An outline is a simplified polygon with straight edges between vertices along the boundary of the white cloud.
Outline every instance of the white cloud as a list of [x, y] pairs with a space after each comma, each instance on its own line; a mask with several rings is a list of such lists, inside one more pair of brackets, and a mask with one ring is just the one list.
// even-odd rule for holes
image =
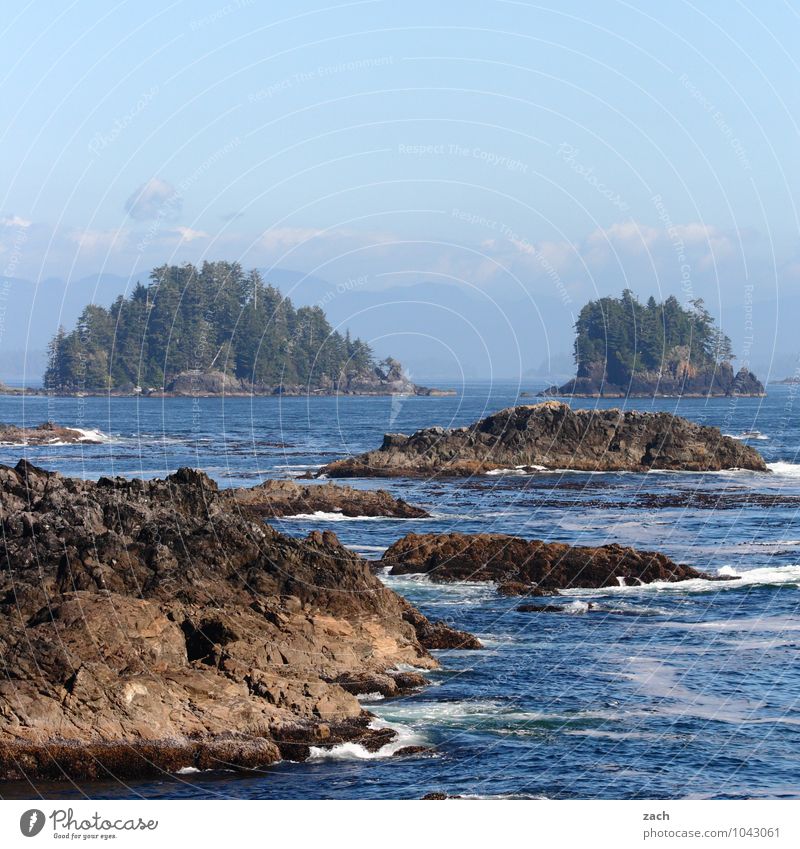
[[171, 218], [179, 213], [181, 206], [181, 197], [173, 185], [155, 176], [143, 184], [128, 198], [125, 204], [125, 211], [135, 220], [144, 221], [159, 218]]
[[179, 235], [182, 241], [187, 242], [191, 242], [196, 240], [209, 238], [209, 234], [203, 231], [184, 226], [179, 226], [170, 231]]
[[129, 233], [124, 227], [115, 230], [89, 229], [71, 231], [68, 238], [83, 250], [92, 251], [112, 251], [121, 250], [127, 243]]
[[4, 228], [15, 229], [26, 229], [32, 226], [32, 221], [29, 220], [16, 215], [0, 218], [0, 223]]
[[285, 249], [328, 235], [330, 231], [313, 228], [287, 227], [270, 228], [264, 232], [259, 243], [268, 250]]

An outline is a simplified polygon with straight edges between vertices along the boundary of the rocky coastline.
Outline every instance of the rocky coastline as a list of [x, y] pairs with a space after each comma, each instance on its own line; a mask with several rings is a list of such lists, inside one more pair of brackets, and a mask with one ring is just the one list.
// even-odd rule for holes
[[439, 663], [427, 650], [448, 645], [475, 649], [481, 644], [472, 636], [431, 621], [380, 582], [363, 559], [344, 548], [333, 533], [315, 531], [302, 541], [288, 537], [252, 517], [203, 473], [185, 468], [163, 480], [100, 479], [96, 482], [71, 479], [21, 461], [14, 467], [0, 466], [0, 649], [5, 667], [0, 686], [0, 779], [122, 778], [198, 769], [255, 769], [283, 759], [302, 760], [318, 749], [353, 741], [374, 752], [392, 743], [394, 731], [376, 725], [353, 693], [374, 691], [399, 694], [425, 685], [425, 677], [398, 669], [435, 669]]
[[553, 400], [537, 404], [510, 407], [466, 427], [447, 429], [439, 427], [426, 428], [410, 435], [387, 433], [378, 449], [327, 464], [318, 473], [329, 477], [411, 477], [464, 476], [508, 471], [519, 472], [553, 469], [588, 471], [623, 471], [676, 470], [702, 472], [738, 468], [767, 472], [765, 461], [755, 449], [721, 433], [718, 428], [699, 425], [673, 414], [618, 410], [574, 410], [564, 403]]
[[714, 397], [763, 397], [767, 394], [763, 383], [745, 366], [735, 373], [730, 363], [725, 362], [706, 368], [699, 369], [684, 361], [675, 368], [662, 371], [634, 371], [624, 385], [615, 384], [607, 378], [604, 363], [589, 364], [581, 368], [577, 376], [561, 386], [552, 386], [542, 391], [539, 396], [591, 398], [640, 398], [673, 397], [697, 398]]

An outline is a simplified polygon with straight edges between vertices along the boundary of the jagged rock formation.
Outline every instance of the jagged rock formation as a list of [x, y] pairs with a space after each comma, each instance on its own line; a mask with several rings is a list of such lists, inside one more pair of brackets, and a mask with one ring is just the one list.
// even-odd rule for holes
[[59, 443], [68, 443], [99, 444], [103, 441], [92, 432], [73, 428], [64, 427], [49, 421], [35, 427], [26, 428], [0, 423], [0, 443], [32, 446]]
[[428, 518], [429, 514], [421, 508], [394, 497], [385, 490], [361, 490], [331, 483], [303, 485], [291, 480], [268, 480], [254, 487], [234, 490], [233, 494], [238, 504], [249, 508], [265, 517], [282, 517], [319, 512], [330, 513], [334, 512], [353, 517], [359, 516], [405, 518]]
[[181, 372], [168, 382], [164, 391], [150, 388], [143, 390], [143, 394], [158, 396], [204, 396], [227, 395], [231, 396], [274, 395], [300, 396], [311, 395], [405, 395], [442, 396], [455, 394], [454, 390], [441, 390], [415, 385], [405, 374], [400, 363], [391, 357], [373, 366], [367, 366], [357, 372], [344, 374], [335, 380], [323, 375], [313, 384], [285, 382], [277, 383], [259, 383], [216, 370], [203, 371], [197, 370]]
[[390, 574], [426, 574], [435, 582], [476, 581], [494, 581], [503, 595], [546, 595], [555, 590], [642, 584], [657, 581], [676, 581], [709, 577], [689, 566], [677, 564], [663, 554], [615, 545], [592, 547], [571, 546], [563, 543], [528, 540], [501, 534], [484, 534], [472, 535], [452, 533], [448, 534], [410, 534], [397, 541], [384, 554], [380, 564], [390, 567]]
[[469, 475], [504, 469], [519, 470], [542, 468], [596, 471], [646, 471], [652, 469], [708, 471], [736, 468], [766, 471], [766, 463], [755, 449], [722, 434], [717, 428], [702, 426], [672, 414], [618, 410], [574, 410], [557, 400], [539, 403], [508, 408], [467, 427], [448, 430], [440, 427], [427, 428], [412, 435], [386, 434], [379, 449], [328, 464], [319, 473], [333, 477], [364, 477]]
[[764, 386], [754, 373], [744, 367], [735, 373], [730, 363], [726, 362], [704, 367], [698, 367], [685, 360], [677, 358], [667, 362], [664, 368], [658, 371], [638, 371], [631, 374], [627, 383], [618, 385], [610, 381], [602, 363], [590, 363], [581, 369], [582, 373], [562, 386], [552, 386], [539, 394], [544, 396], [599, 397], [684, 397], [735, 396], [760, 397], [766, 394]]
[[310, 744], [325, 747], [350, 739], [377, 749], [393, 736], [391, 729], [373, 727], [349, 688], [336, 683], [357, 676], [380, 676], [385, 688], [399, 692], [422, 683], [391, 672], [401, 663], [429, 669], [438, 665], [419, 641], [433, 625], [375, 577], [366, 562], [342, 546], [332, 533], [313, 532], [304, 540], [291, 539], [247, 515], [203, 473], [184, 469], [164, 480], [149, 481], [101, 478], [97, 483], [70, 479], [20, 461], [15, 468], [0, 466], [0, 657], [0, 778], [117, 778], [190, 767], [258, 768], [282, 758], [307, 758]]

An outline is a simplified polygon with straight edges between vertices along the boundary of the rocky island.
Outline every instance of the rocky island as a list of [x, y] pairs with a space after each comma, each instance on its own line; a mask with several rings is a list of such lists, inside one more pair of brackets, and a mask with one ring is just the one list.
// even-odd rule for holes
[[496, 583], [500, 592], [506, 595], [547, 595], [559, 590], [640, 585], [660, 581], [671, 582], [710, 577], [689, 566], [677, 564], [662, 554], [613, 544], [595, 547], [572, 546], [562, 543], [531, 540], [500, 534], [451, 534], [408, 534], [388, 548], [379, 563], [394, 575], [425, 574], [434, 582], [483, 581]]
[[658, 304], [652, 296], [645, 305], [641, 304], [629, 289], [618, 299], [607, 297], [589, 303], [582, 308], [575, 326], [574, 355], [578, 374], [565, 385], [548, 387], [541, 395], [584, 397], [657, 397], [764, 396], [766, 388], [746, 366], [735, 372], [731, 363], [734, 358], [730, 339], [718, 329], [700, 298], [690, 302], [691, 309], [683, 308], [674, 296]]
[[412, 519], [429, 518], [430, 514], [425, 510], [393, 496], [385, 490], [361, 490], [331, 483], [302, 485], [295, 481], [272, 479], [254, 487], [231, 490], [231, 494], [238, 504], [251, 510], [265, 518], [294, 516], [319, 512], [326, 513], [338, 513], [350, 517], [382, 517]]
[[71, 333], [61, 328], [50, 343], [43, 390], [31, 390], [31, 394], [179, 396], [248, 395], [453, 395], [454, 391], [418, 386], [409, 380], [398, 361], [390, 357], [378, 362], [369, 344], [332, 328], [320, 306], [295, 307], [278, 289], [265, 283], [256, 269], [247, 272], [236, 262], [204, 262], [200, 269], [190, 264], [157, 267], [151, 272], [149, 285], [137, 284], [128, 298], [120, 296], [109, 309], [91, 303], [84, 309]]
[[304, 540], [293, 539], [248, 516], [203, 473], [184, 468], [166, 479], [149, 481], [103, 478], [95, 482], [67, 478], [20, 461], [14, 468], [0, 465], [0, 654], [4, 660], [0, 690], [0, 779], [117, 779], [189, 769], [262, 767], [283, 759], [304, 760], [313, 750], [351, 740], [373, 751], [392, 744], [394, 731], [374, 724], [353, 693], [379, 691], [396, 694], [426, 683], [421, 674], [397, 671], [410, 666], [424, 670], [439, 665], [426, 648], [480, 646], [473, 636], [430, 621], [374, 577], [367, 562], [343, 547], [332, 533], [313, 532]]
[[767, 472], [765, 461], [755, 449], [723, 434], [715, 427], [703, 426], [671, 414], [618, 410], [573, 410], [566, 404], [555, 400], [508, 408], [466, 427], [451, 429], [436, 427], [421, 430], [411, 435], [385, 434], [381, 448], [327, 464], [318, 473], [331, 477], [460, 476], [502, 471], [535, 471], [539, 469], [564, 469], [588, 471], [644, 471], [659, 469], [703, 472], [738, 468]]
[[49, 421], [34, 427], [23, 427], [0, 423], [0, 444], [39, 446], [58, 444], [99, 444], [103, 441], [98, 431], [64, 427]]

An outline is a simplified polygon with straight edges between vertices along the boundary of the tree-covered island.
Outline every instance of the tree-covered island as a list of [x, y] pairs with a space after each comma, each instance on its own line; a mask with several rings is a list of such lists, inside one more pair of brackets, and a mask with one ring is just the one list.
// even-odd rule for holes
[[205, 262], [200, 269], [191, 264], [158, 266], [151, 272], [148, 286], [138, 283], [128, 297], [119, 296], [109, 309], [91, 303], [83, 310], [73, 331], [60, 329], [49, 345], [45, 390], [65, 394], [108, 392], [120, 394], [406, 394], [445, 394], [411, 384], [397, 361], [389, 358], [379, 363], [367, 342], [333, 330], [320, 306], [297, 307], [276, 288], [264, 282], [258, 270], [245, 271], [237, 262]]
[[659, 304], [652, 296], [644, 305], [627, 288], [620, 298], [604, 297], [588, 303], [581, 309], [575, 327], [574, 355], [577, 368], [577, 376], [562, 387], [553, 386], [541, 394], [596, 397], [713, 396], [762, 396], [765, 392], [763, 385], [747, 367], [735, 372], [731, 363], [735, 359], [730, 339], [719, 329], [701, 299], [694, 299], [686, 309], [672, 295]]

